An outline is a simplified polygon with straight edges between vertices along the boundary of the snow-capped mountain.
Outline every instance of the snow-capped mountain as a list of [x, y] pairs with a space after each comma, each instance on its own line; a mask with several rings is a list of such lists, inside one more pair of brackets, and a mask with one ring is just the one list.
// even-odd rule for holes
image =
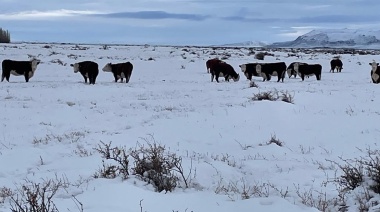
[[226, 44], [221, 46], [232, 47], [263, 47], [269, 44], [267, 44], [267, 43], [259, 41], [246, 41], [244, 42], [236, 43]]
[[302, 48], [319, 47], [342, 48], [353, 48], [380, 49], [380, 30], [349, 29], [325, 29], [321, 30], [314, 30], [299, 37], [293, 41], [274, 43], [268, 46], [272, 47], [295, 47]]

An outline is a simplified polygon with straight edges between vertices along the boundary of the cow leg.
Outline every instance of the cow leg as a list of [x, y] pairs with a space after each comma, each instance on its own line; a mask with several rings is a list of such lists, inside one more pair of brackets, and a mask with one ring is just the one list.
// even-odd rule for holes
[[6, 79], [9, 83], [10, 76], [10, 72], [7, 72], [5, 76]]
[[304, 81], [305, 75], [303, 74], [301, 74], [301, 78], [303, 82]]
[[214, 72], [216, 81], [219, 83], [218, 77], [219, 79], [220, 72], [218, 71], [219, 72]]
[[1, 81], [2, 83], [5, 77], [5, 74], [3, 70], [2, 74], [2, 78]]
[[26, 83], [27, 82], [29, 81], [29, 72], [27, 71], [25, 71], [24, 75]]
[[230, 75], [225, 75], [225, 81], [228, 81], [229, 82], [230, 77], [228, 76]]
[[251, 82], [252, 80], [252, 73], [248, 73], [248, 78]]
[[117, 74], [116, 73], [112, 74], [114, 75], [115, 82], [119, 81], [118, 80]]
[[130, 80], [130, 75], [127, 75], [126, 78], [126, 82], [127, 84]]
[[270, 81], [271, 79], [271, 75], [267, 73], [266, 72], [266, 77], [267, 81]]
[[87, 77], [85, 76], [83, 76], [85, 81], [86, 84], [87, 82]]
[[213, 72], [212, 74], [211, 72], [211, 82], [213, 82], [214, 76]]

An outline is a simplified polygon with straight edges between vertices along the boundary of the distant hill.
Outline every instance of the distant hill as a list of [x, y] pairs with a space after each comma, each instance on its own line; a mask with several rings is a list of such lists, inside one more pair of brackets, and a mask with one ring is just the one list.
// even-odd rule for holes
[[369, 49], [380, 49], [380, 30], [370, 30], [338, 29], [324, 29], [322, 30], [313, 30], [310, 32], [298, 37], [293, 41], [283, 42], [279, 42], [268, 45], [267, 47], [297, 48], [314, 48], [318, 47], [339, 48], [346, 48]]
[[221, 46], [232, 47], [263, 47], [269, 44], [263, 42], [257, 41], [244, 41], [246, 42], [235, 43], [229, 44], [225, 44]]

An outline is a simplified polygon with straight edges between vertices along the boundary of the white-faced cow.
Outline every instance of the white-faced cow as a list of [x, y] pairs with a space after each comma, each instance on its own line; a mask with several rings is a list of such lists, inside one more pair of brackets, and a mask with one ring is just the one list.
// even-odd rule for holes
[[319, 64], [306, 64], [298, 63], [298, 62], [294, 64], [294, 68], [295, 70], [301, 78], [303, 82], [305, 77], [306, 76], [311, 76], [315, 75], [317, 80], [321, 80], [322, 66]]
[[217, 58], [212, 58], [214, 59], [210, 59], [206, 61], [207, 74], [208, 73], [210, 73], [210, 71], [213, 66], [214, 65], [221, 62], [223, 63], [225, 62]]
[[293, 62], [288, 66], [287, 71], [288, 76], [290, 79], [293, 75], [295, 79], [298, 74], [295, 70], [294, 68], [294, 64], [297, 63], [301, 64], [305, 64], [307, 63]]
[[376, 84], [380, 83], [380, 67], [378, 62], [374, 61], [371, 63], [368, 64], [371, 65], [372, 69], [371, 70], [371, 74], [372, 82]]
[[342, 61], [339, 58], [335, 58], [330, 61], [330, 65], [331, 67], [330, 72], [334, 72], [336, 68], [337, 73], [338, 72], [341, 72], [342, 68], [343, 70], [343, 65]]
[[2, 77], [1, 81], [5, 80], [4, 79], [4, 78], [9, 82], [10, 75], [21, 76], [23, 75], [25, 77], [25, 81], [28, 82], [30, 78], [32, 78], [33, 77], [38, 65], [41, 61], [37, 59], [33, 59], [29, 61], [16, 61], [7, 59], [2, 61]]
[[90, 61], [83, 61], [81, 62], [75, 63], [69, 65], [72, 66], [74, 70], [74, 73], [80, 72], [83, 77], [85, 81], [86, 84], [87, 82], [87, 77], [89, 80], [89, 84], [95, 84], [96, 79], [99, 72], [98, 65], [96, 62]]
[[242, 72], [243, 72], [247, 79], [251, 81], [253, 76], [260, 77], [260, 76], [264, 78], [265, 76], [266, 75], [262, 76], [261, 74], [263, 73], [257, 73], [256, 68], [256, 66], [259, 64], [257, 63], [250, 63], [246, 64], [243, 64], [238, 66], [240, 67]]
[[280, 80], [284, 81], [286, 70], [287, 67], [286, 66], [285, 62], [277, 62], [275, 63], [259, 63], [256, 67], [256, 71], [257, 73], [262, 75], [263, 77], [263, 81], [268, 80], [266, 81], [270, 81], [272, 75], [273, 76], [278, 76], [278, 78], [277, 82], [281, 81]]
[[114, 64], [110, 63], [106, 64], [102, 70], [105, 72], [112, 72], [114, 76], [116, 83], [120, 78], [122, 83], [124, 78], [126, 79], [126, 83], [128, 83], [130, 79], [132, 73], [133, 67], [132, 63], [128, 62], [124, 62], [126, 63], [118, 63]]
[[237, 74], [233, 67], [231, 65], [224, 62], [218, 62], [220, 63], [215, 63], [210, 69], [211, 77], [211, 81], [212, 83], [215, 76], [216, 81], [219, 83], [218, 77], [224, 77], [225, 79], [225, 81], [230, 81], [228, 80], [232, 79], [236, 82], [237, 80], [238, 82], [240, 78], [239, 74]]

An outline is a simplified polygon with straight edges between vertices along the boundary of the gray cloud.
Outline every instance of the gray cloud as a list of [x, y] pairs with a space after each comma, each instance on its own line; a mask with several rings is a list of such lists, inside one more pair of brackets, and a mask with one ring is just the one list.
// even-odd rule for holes
[[324, 15], [320, 16], [317, 16], [303, 17], [292, 20], [295, 21], [305, 23], [359, 23], [372, 22], [376, 22], [380, 21], [380, 17], [379, 16], [365, 15]]
[[90, 16], [96, 16], [110, 18], [124, 18], [143, 19], [175, 19], [188, 20], [201, 21], [206, 19], [210, 16], [205, 15], [189, 14], [174, 13], [170, 13], [162, 11], [141, 11], [137, 12], [120, 12], [116, 13], [100, 14], [94, 14]]

